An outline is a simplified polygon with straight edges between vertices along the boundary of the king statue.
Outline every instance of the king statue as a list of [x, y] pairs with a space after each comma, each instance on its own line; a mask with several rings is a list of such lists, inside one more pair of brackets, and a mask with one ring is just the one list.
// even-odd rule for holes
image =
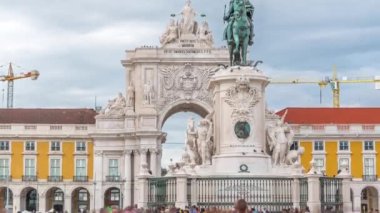
[[228, 22], [228, 24], [224, 32], [224, 39], [227, 40], [230, 52], [230, 65], [247, 65], [247, 50], [249, 45], [250, 47], [253, 43], [253, 39], [254, 35], [253, 30], [253, 16], [254, 8], [252, 4], [247, 0], [231, 0], [230, 3], [228, 12], [224, 16], [224, 20]]

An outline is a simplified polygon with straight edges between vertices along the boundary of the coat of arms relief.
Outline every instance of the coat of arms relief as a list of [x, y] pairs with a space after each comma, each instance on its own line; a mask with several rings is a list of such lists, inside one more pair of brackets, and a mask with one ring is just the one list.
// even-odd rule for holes
[[218, 68], [214, 66], [193, 66], [190, 64], [186, 64], [182, 66], [163, 66], [159, 67], [159, 75], [160, 81], [159, 96], [157, 104], [160, 111], [162, 109], [168, 104], [180, 100], [185, 100], [189, 101], [194, 100], [198, 100], [206, 103], [210, 105], [212, 104], [212, 95], [207, 89], [208, 83], [212, 75], [214, 75]]

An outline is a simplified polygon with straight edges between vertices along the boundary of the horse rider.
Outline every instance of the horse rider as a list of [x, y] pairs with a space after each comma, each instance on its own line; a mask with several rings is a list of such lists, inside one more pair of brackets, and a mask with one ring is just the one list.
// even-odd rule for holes
[[[242, 1], [240, 0], [231, 0], [230, 3], [228, 11], [226, 15], [225, 13], [224, 20], [229, 22], [224, 32], [224, 39], [227, 40], [228, 44], [232, 44], [233, 40], [232, 26], [234, 22], [234, 11], [235, 13], [234, 2], [237, 1]], [[253, 43], [253, 36], [254, 38], [253, 29], [253, 17], [254, 7], [250, 2], [249, 0], [243, 0], [245, 3], [246, 10], [247, 12], [247, 16], [249, 19], [250, 30], [249, 39], [249, 45], [252, 45]]]

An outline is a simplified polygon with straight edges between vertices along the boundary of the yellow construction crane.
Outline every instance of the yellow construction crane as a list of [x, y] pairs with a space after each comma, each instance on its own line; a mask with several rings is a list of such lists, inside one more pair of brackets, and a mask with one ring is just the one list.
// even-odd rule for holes
[[368, 78], [369, 79], [351, 79], [353, 80], [345, 79], [339, 80], [337, 75], [337, 71], [335, 66], [334, 65], [332, 78], [328, 77], [326, 77], [326, 79], [318, 81], [318, 80], [313, 81], [315, 80], [308, 81], [310, 80], [304, 80], [296, 79], [288, 81], [284, 80], [277, 80], [275, 79], [270, 82], [272, 84], [318, 84], [321, 89], [327, 86], [328, 85], [330, 85], [332, 90], [333, 96], [333, 107], [338, 108], [340, 107], [340, 90], [341, 92], [340, 84], [351, 83], [375, 83], [376, 85], [376, 89], [380, 89], [380, 78], [376, 77], [372, 79]]
[[8, 82], [7, 89], [7, 108], [13, 108], [13, 104], [14, 86], [14, 81], [17, 80], [26, 78], [30, 78], [33, 80], [37, 80], [39, 76], [39, 72], [37, 70], [33, 70], [26, 73], [22, 73], [15, 75], [13, 71], [13, 67], [11, 62], [10, 64], [9, 62], [8, 73], [7, 75], [0, 75], [0, 81]]

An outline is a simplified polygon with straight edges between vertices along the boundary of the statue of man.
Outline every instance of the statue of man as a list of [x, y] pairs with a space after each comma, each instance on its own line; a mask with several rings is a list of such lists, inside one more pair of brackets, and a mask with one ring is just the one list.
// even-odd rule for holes
[[166, 32], [162, 35], [160, 39], [160, 43], [163, 45], [170, 43], [176, 40], [179, 36], [178, 27], [174, 19], [171, 19], [169, 25], [167, 27]]
[[181, 34], [191, 34], [195, 33], [195, 19], [196, 13], [192, 7], [191, 6], [191, 0], [187, 0], [185, 6], [182, 11], [181, 14], [182, 14], [181, 25]]
[[198, 146], [199, 152], [201, 156], [203, 166], [204, 165], [211, 165], [211, 160], [213, 148], [213, 145], [211, 140], [212, 134], [212, 122], [208, 119], [205, 118], [200, 121], [198, 128], [197, 137], [198, 135]]
[[233, 37], [232, 26], [235, 20], [234, 15], [234, 14], [236, 10], [235, 5], [237, 4], [233, 4], [239, 1], [244, 1], [245, 6], [247, 11], [247, 15], [249, 19], [250, 28], [249, 41], [249, 45], [252, 45], [253, 43], [253, 39], [254, 35], [253, 30], [253, 19], [254, 7], [250, 2], [249, 0], [231, 0], [229, 5], [229, 9], [227, 13], [224, 17], [224, 20], [228, 22], [228, 24], [224, 32], [224, 39], [226, 39], [228, 43], [228, 44], [232, 44], [233, 40]]
[[205, 41], [206, 44], [211, 45], [213, 44], [213, 39], [212, 32], [210, 31], [208, 23], [205, 20], [199, 28], [197, 33], [199, 38], [201, 41]]
[[144, 98], [145, 104], [152, 104], [154, 97], [154, 93], [153, 86], [149, 80], [145, 85], [144, 83]]
[[135, 91], [134, 87], [132, 83], [130, 83], [127, 90], [128, 100], [127, 105], [128, 107], [132, 107], [134, 106], [135, 98]]
[[285, 165], [286, 161], [286, 157], [289, 149], [290, 144], [291, 145], [294, 134], [290, 126], [285, 123], [284, 124], [284, 119], [286, 116], [287, 112], [282, 116], [281, 120], [278, 120], [274, 126], [269, 128], [268, 129], [268, 143], [272, 152], [272, 161], [274, 165]]

